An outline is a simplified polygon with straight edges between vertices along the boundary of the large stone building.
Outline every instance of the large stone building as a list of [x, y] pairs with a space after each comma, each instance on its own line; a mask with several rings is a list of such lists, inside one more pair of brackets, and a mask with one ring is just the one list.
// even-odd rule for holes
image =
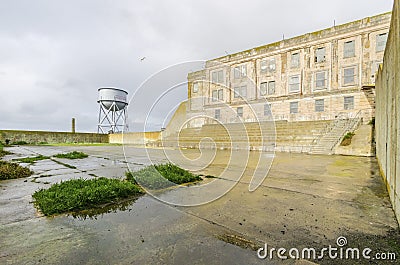
[[373, 117], [375, 96], [374, 83], [376, 70], [382, 62], [390, 24], [391, 12], [375, 16], [311, 33], [207, 61], [204, 69], [188, 74], [188, 94], [187, 117], [191, 120], [186, 127], [199, 127], [205, 124], [218, 122], [225, 123], [250, 122], [266, 119], [293, 121], [333, 120], [339, 116], [350, 117], [361, 116], [366, 123]]

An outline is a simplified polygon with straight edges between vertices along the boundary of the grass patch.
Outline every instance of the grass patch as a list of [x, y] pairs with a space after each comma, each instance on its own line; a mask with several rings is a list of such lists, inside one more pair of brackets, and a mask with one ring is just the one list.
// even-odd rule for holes
[[4, 150], [3, 149], [4, 147], [2, 143], [0, 141], [0, 158], [6, 155], [7, 155], [11, 154], [12, 153]]
[[139, 183], [142, 186], [149, 189], [160, 189], [170, 187], [176, 184], [181, 184], [193, 182], [202, 180], [201, 177], [193, 174], [188, 171], [170, 163], [166, 164], [152, 165], [135, 172], [128, 171], [126, 174], [127, 180], [128, 180], [135, 184]]
[[352, 137], [355, 135], [353, 132], [348, 132], [343, 138], [341, 144], [339, 145], [343, 146], [347, 146], [351, 144]]
[[74, 159], [78, 159], [87, 158], [88, 156], [88, 155], [82, 152], [74, 151], [72, 152], [67, 153], [63, 154], [60, 154], [54, 155], [54, 157], [59, 158]]
[[98, 208], [105, 204], [116, 201], [136, 195], [142, 194], [143, 192], [139, 186], [129, 181], [123, 181], [116, 179], [110, 179], [103, 177], [89, 180], [81, 179], [76, 179], [67, 181], [52, 185], [49, 189], [41, 189], [35, 192], [32, 196], [34, 199], [34, 203], [41, 211], [46, 216], [68, 212], [79, 211], [92, 208]]
[[29, 177], [29, 176], [33, 174], [33, 172], [29, 168], [23, 167], [15, 163], [12, 163], [4, 161], [0, 161], [0, 180], [12, 179]]
[[15, 141], [17, 142], [12, 142], [11, 145], [27, 145], [29, 144], [25, 141]]
[[37, 161], [48, 159], [49, 159], [51, 158], [46, 156], [40, 155], [39, 156], [33, 157], [29, 157], [17, 159], [14, 159], [14, 161], [18, 161], [22, 163], [27, 163], [32, 164], [36, 162]]

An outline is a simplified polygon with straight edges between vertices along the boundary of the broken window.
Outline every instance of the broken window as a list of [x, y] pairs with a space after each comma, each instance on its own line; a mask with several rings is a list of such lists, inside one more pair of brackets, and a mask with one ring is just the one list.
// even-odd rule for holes
[[320, 48], [317, 48], [315, 51], [315, 62], [318, 63], [325, 62], [326, 58], [326, 48], [324, 47]]

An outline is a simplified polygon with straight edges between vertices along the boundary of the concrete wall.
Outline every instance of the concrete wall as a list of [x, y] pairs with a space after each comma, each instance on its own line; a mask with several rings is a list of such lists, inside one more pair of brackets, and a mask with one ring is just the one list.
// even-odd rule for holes
[[109, 143], [118, 144], [130, 144], [143, 146], [150, 145], [156, 145], [159, 141], [161, 136], [161, 132], [128, 132], [130, 133], [116, 134], [109, 134]]
[[[244, 122], [254, 121], [251, 109], [245, 105], [256, 106], [260, 102], [271, 103], [273, 118], [277, 120], [298, 121], [332, 119], [343, 111], [353, 116], [363, 109], [364, 121], [368, 122], [374, 114], [374, 102], [375, 92], [373, 88], [377, 66], [382, 62], [384, 51], [378, 44], [382, 34], [388, 34], [391, 14], [386, 13], [300, 36], [207, 61], [205, 69], [188, 75], [188, 117], [203, 115], [217, 118], [221, 123], [234, 122], [237, 117], [236, 108], [243, 108]], [[298, 102], [299, 106], [298, 116], [290, 114], [290, 102]], [[344, 96], [354, 98], [354, 104], [349, 111], [344, 105]], [[345, 51], [346, 42], [354, 42], [354, 54], [349, 56]], [[325, 108], [321, 111], [315, 111], [315, 103], [317, 99], [324, 102]], [[295, 90], [290, 84], [293, 77], [299, 78], [298, 85]], [[266, 83], [274, 82], [275, 88], [265, 93]], [[316, 58], [317, 52], [323, 48], [325, 52], [322, 60]], [[200, 127], [202, 123], [194, 119], [190, 124], [191, 127]], [[354, 71], [352, 78], [343, 78], [350, 68]], [[235, 88], [243, 92], [243, 98], [234, 95]], [[244, 69], [245, 74], [235, 75], [235, 69]], [[299, 55], [298, 64], [293, 63], [294, 54]], [[321, 79], [321, 73], [324, 77], [324, 83], [317, 82], [317, 77]], [[263, 106], [259, 105], [259, 113], [263, 113]], [[217, 100], [213, 99], [213, 95], [218, 95]], [[230, 107], [234, 110], [224, 111]], [[214, 114], [217, 109], [217, 115]]]
[[11, 143], [20, 141], [24, 141], [30, 144], [49, 143], [49, 144], [56, 143], [108, 143], [108, 135], [93, 133], [82, 133], [60, 132], [38, 131], [31, 131], [9, 130], [0, 130], [0, 141], [4, 143], [8, 139]]
[[399, 0], [395, 0], [389, 36], [385, 52], [383, 65], [378, 72], [376, 82], [376, 153], [384, 179], [386, 180], [389, 193], [397, 218], [400, 222], [400, 158], [399, 154], [400, 148], [400, 76], [400, 49]]

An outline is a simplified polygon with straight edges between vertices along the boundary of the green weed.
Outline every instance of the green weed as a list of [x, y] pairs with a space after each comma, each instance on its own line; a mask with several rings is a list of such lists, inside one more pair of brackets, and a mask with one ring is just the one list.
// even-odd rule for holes
[[54, 155], [54, 157], [59, 158], [74, 159], [78, 159], [87, 158], [88, 156], [88, 155], [82, 152], [74, 151], [72, 152], [67, 153], [63, 154], [60, 154]]
[[41, 211], [46, 216], [68, 212], [78, 211], [88, 209], [100, 207], [105, 204], [112, 202], [116, 202], [119, 200], [144, 193], [143, 192], [140, 187], [128, 181], [123, 181], [116, 179], [109, 179], [103, 177], [89, 180], [81, 179], [76, 179], [67, 181], [52, 185], [49, 189], [41, 189], [35, 192], [32, 196], [34, 199], [34, 203]]
[[161, 189], [173, 186], [175, 184], [181, 184], [193, 182], [202, 180], [201, 177], [193, 174], [188, 171], [170, 163], [166, 164], [152, 165], [135, 172], [126, 171], [126, 176], [129, 181], [136, 184], [138, 183], [142, 186], [149, 189]]
[[0, 161], [0, 180], [12, 179], [29, 177], [29, 176], [33, 174], [34, 172], [29, 169], [30, 168], [23, 167], [15, 163], [12, 163], [4, 161]]

